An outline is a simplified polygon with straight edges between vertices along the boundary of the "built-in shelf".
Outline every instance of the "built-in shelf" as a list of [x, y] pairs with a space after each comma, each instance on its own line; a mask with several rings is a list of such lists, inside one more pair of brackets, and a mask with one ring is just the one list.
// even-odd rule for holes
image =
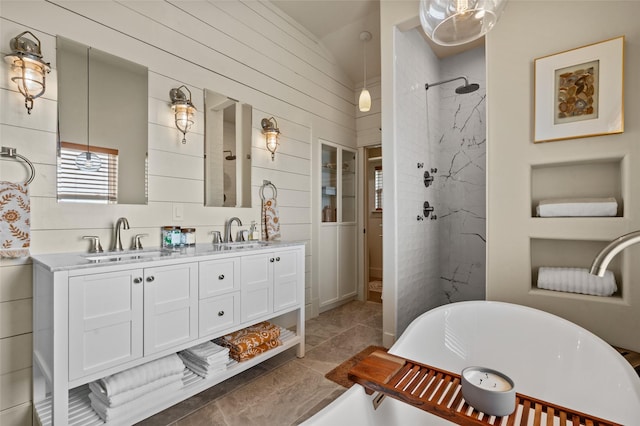
[[[533, 165], [531, 169], [531, 216], [536, 218], [536, 207], [541, 200], [550, 199], [583, 198], [615, 198], [618, 204], [617, 217], [622, 217], [624, 210], [622, 192], [622, 182], [623, 158], [604, 159]], [[567, 218], [571, 220], [576, 218]]]
[[[539, 289], [537, 286], [538, 270], [541, 267], [572, 267], [589, 269], [592, 262], [597, 254], [608, 242], [604, 241], [536, 238], [531, 238], [530, 242], [531, 264], [531, 289], [542, 292], [569, 294], [578, 294]], [[622, 256], [613, 259], [608, 268], [614, 273], [618, 290], [611, 298], [620, 298], [622, 295], [623, 284], [622, 279]], [[602, 299], [604, 298], [600, 296], [588, 296]]]

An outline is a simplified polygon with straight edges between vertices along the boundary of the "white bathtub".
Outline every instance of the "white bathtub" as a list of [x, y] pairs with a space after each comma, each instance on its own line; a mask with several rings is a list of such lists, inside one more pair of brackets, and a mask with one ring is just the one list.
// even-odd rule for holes
[[[605, 342], [585, 329], [552, 314], [523, 306], [498, 302], [477, 301], [456, 303], [431, 310], [413, 321], [398, 340], [390, 349], [390, 353], [459, 374], [464, 367], [475, 365], [487, 367], [503, 372], [514, 380], [517, 392], [629, 426], [640, 425], [640, 380], [627, 361]], [[360, 385], [355, 385], [338, 399], [304, 423], [305, 426], [320, 425], [450, 425], [450, 422], [387, 397], [375, 411], [371, 402], [373, 396], [368, 396]]]

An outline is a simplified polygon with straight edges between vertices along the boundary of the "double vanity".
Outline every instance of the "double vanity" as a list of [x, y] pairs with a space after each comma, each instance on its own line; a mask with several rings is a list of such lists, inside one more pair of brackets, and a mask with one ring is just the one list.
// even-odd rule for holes
[[205, 379], [186, 369], [181, 390], [131, 413], [119, 422], [134, 423], [198, 393], [296, 345], [298, 358], [304, 356], [304, 244], [293, 242], [252, 242], [201, 244], [176, 250], [157, 249], [95, 254], [64, 253], [34, 256], [34, 325], [33, 360], [34, 404], [37, 415], [43, 425], [99, 425], [104, 423], [90, 407], [87, 383], [179, 351], [265, 320], [284, 326], [295, 324], [295, 329], [283, 331], [282, 345], [250, 360], [235, 364], [223, 372]]

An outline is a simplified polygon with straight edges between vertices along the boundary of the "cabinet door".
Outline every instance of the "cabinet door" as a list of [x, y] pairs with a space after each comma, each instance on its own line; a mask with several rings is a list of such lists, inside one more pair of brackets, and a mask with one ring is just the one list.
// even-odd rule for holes
[[69, 281], [69, 380], [74, 380], [94, 372], [142, 357], [143, 315], [143, 298], [142, 269], [71, 277]]
[[299, 283], [304, 280], [302, 251], [298, 250], [284, 250], [275, 252], [274, 253], [275, 260], [274, 265], [274, 311], [279, 311], [288, 308], [295, 307], [303, 296], [300, 293], [299, 288], [304, 286], [299, 286]]
[[144, 354], [147, 355], [196, 339], [198, 335], [198, 263], [181, 264], [154, 268], [145, 268], [144, 273]]
[[338, 249], [338, 226], [322, 226], [320, 234], [319, 278], [319, 295], [320, 307], [338, 301], [338, 258], [339, 254]]
[[255, 320], [273, 312], [273, 273], [275, 258], [273, 253], [262, 253], [264, 254], [249, 255], [241, 258], [241, 321], [244, 322]]
[[338, 239], [339, 243], [338, 274], [338, 282], [339, 298], [342, 299], [355, 295], [357, 292], [357, 238], [355, 225], [339, 225], [339, 235]]

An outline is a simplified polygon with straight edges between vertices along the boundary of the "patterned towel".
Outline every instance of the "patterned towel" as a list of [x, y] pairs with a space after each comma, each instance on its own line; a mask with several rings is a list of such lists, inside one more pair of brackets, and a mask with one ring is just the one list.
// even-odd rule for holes
[[273, 340], [269, 341], [255, 347], [253, 347], [243, 352], [237, 353], [233, 351], [230, 352], [230, 356], [234, 359], [239, 362], [246, 361], [254, 357], [267, 351], [267, 350], [275, 348], [281, 345], [282, 343], [278, 338]]
[[280, 226], [277, 202], [275, 198], [268, 198], [263, 201], [262, 208], [262, 240], [274, 240], [280, 238]]
[[280, 333], [280, 327], [267, 321], [265, 321], [229, 334], [215, 340], [216, 344], [225, 346], [230, 349], [230, 355], [242, 353], [268, 342], [279, 339]]
[[30, 238], [30, 203], [28, 185], [2, 181], [0, 184], [0, 257], [11, 258], [29, 256]]

